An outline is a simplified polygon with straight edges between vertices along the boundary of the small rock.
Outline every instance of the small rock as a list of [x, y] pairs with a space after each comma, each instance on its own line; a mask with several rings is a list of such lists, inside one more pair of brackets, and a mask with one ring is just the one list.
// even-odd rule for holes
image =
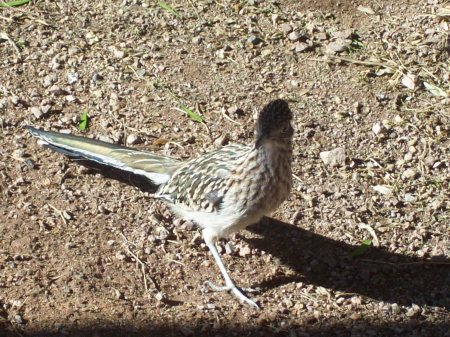
[[164, 301], [167, 297], [168, 296], [164, 293], [160, 291], [161, 292], [159, 292], [155, 294], [155, 298], [159, 301]]
[[406, 316], [411, 317], [415, 316], [420, 313], [420, 308], [417, 304], [413, 304], [412, 307], [407, 310], [406, 315]]
[[113, 139], [111, 137], [104, 135], [99, 135], [98, 138], [98, 140], [109, 143], [112, 143], [110, 144], [114, 143]]
[[72, 242], [68, 242], [65, 244], [65, 248], [68, 250], [76, 247], [76, 244]]
[[49, 87], [56, 81], [56, 77], [53, 75], [49, 75], [45, 76], [45, 77], [43, 81], [43, 85], [45, 88]]
[[411, 90], [413, 90], [415, 89], [418, 82], [418, 80], [417, 76], [411, 74], [407, 74], [405, 75], [404, 75], [401, 81], [404, 86]]
[[15, 159], [19, 161], [23, 161], [25, 159], [23, 159], [25, 155], [25, 151], [22, 149], [17, 149], [13, 151], [12, 156]]
[[201, 44], [202, 40], [202, 38], [198, 36], [197, 36], [193, 38], [192, 39], [192, 43], [197, 45]]
[[349, 40], [337, 39], [336, 41], [329, 43], [326, 47], [325, 52], [329, 54], [335, 54], [343, 52], [347, 50], [350, 44], [350, 42]]
[[409, 193], [406, 193], [404, 196], [404, 201], [407, 202], [413, 202], [417, 200], [417, 198], [413, 195]]
[[379, 123], [375, 123], [372, 128], [372, 132], [376, 135], [380, 134], [381, 130], [382, 132], [382, 127], [381, 123], [377, 122]]
[[222, 146], [226, 145], [229, 141], [228, 134], [224, 134], [222, 135], [215, 140], [214, 143], [217, 146]]
[[398, 314], [402, 311], [401, 310], [398, 304], [396, 303], [392, 303], [391, 306], [391, 312], [394, 314]]
[[263, 41], [260, 38], [254, 35], [251, 35], [248, 39], [247, 41], [251, 44], [253, 45], [257, 45], [261, 43]]
[[71, 95], [67, 95], [65, 98], [67, 102], [71, 103], [77, 101], [77, 98], [75, 96]]
[[233, 253], [234, 249], [233, 245], [229, 242], [228, 241], [225, 245], [225, 250], [226, 254], [231, 255]]
[[427, 156], [424, 161], [425, 165], [429, 167], [433, 167], [433, 166], [436, 161], [435, 157], [434, 157], [430, 155], [431, 156]]
[[283, 33], [285, 34], [289, 34], [293, 30], [292, 26], [288, 23], [283, 23], [285, 24], [282, 24], [280, 28]]
[[288, 35], [288, 39], [295, 42], [296, 41], [300, 39], [301, 38], [301, 34], [299, 32], [295, 31], [294, 31], [289, 34]]
[[345, 149], [341, 147], [328, 151], [324, 151], [320, 153], [320, 157], [324, 163], [326, 165], [332, 167], [342, 166], [345, 162]]
[[68, 84], [71, 85], [77, 82], [79, 78], [79, 74], [76, 72], [72, 72], [74, 73], [68, 73], [67, 77], [68, 81]]
[[31, 107], [30, 110], [31, 112], [35, 117], [37, 119], [41, 118], [43, 116], [43, 112], [42, 112], [41, 108], [37, 107]]
[[373, 190], [383, 195], [390, 195], [392, 193], [392, 189], [390, 187], [383, 185], [375, 185], [377, 186], [372, 186]]
[[21, 101], [19, 97], [15, 95], [12, 95], [10, 99], [12, 104], [15, 106], [19, 105], [19, 104]]
[[61, 89], [60, 87], [56, 85], [53, 85], [49, 88], [49, 92], [56, 96], [60, 96], [65, 94], [66, 92], [66, 91]]
[[302, 52], [306, 51], [310, 48], [308, 44], [303, 42], [297, 42], [295, 45], [295, 52], [299, 53]]
[[332, 33], [332, 37], [335, 39], [347, 39], [351, 38], [351, 37], [353, 33], [351, 29], [345, 29], [347, 30], [336, 31]]
[[371, 15], [375, 15], [375, 11], [370, 7], [366, 7], [361, 5], [357, 7], [357, 10], [366, 14]]
[[17, 314], [15, 315], [14, 316], [14, 321], [19, 324], [24, 324], [23, 317], [22, 319], [21, 315]]
[[119, 59], [123, 59], [125, 56], [125, 52], [114, 47], [110, 47], [110, 50], [115, 58]]
[[321, 32], [319, 33], [318, 33], [315, 35], [316, 39], [324, 41], [324, 40], [328, 40], [326, 39], [328, 38], [326, 33], [325, 32]]
[[138, 135], [134, 134], [129, 134], [126, 139], [126, 143], [127, 145], [131, 145], [138, 144], [142, 142], [142, 140]]
[[117, 259], [122, 261], [126, 259], [127, 257], [122, 251], [118, 251], [115, 256], [116, 258]]
[[115, 244], [115, 240], [108, 240], [107, 242], [108, 246], [113, 246]]
[[414, 169], [410, 168], [408, 169], [406, 169], [402, 174], [402, 178], [405, 179], [411, 179], [415, 178], [417, 173]]
[[114, 289], [114, 292], [116, 299], [124, 299], [125, 295], [124, 297], [124, 293], [123, 293], [117, 289]]
[[97, 73], [95, 73], [94, 75], [93, 73], [91, 80], [94, 82], [98, 82], [104, 79], [103, 76]]
[[238, 251], [239, 256], [244, 257], [249, 256], [251, 254], [251, 250], [250, 247], [246, 246], [243, 246], [239, 248], [239, 253]]

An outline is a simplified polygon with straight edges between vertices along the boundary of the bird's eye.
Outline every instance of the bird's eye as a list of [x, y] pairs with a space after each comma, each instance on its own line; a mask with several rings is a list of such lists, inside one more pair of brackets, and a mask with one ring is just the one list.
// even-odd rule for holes
[[286, 125], [281, 129], [283, 130], [281, 130], [283, 134], [285, 134], [289, 135], [293, 133], [293, 129], [291, 125], [289, 124], [287, 125]]

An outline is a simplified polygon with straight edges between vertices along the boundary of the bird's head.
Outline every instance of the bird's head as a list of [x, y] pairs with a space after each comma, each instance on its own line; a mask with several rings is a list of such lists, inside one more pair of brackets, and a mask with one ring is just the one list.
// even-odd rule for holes
[[287, 102], [281, 99], [277, 99], [267, 104], [261, 111], [258, 118], [256, 130], [257, 137], [255, 146], [258, 148], [268, 141], [284, 144], [289, 144], [291, 143], [294, 130], [291, 124], [293, 114], [289, 107]]

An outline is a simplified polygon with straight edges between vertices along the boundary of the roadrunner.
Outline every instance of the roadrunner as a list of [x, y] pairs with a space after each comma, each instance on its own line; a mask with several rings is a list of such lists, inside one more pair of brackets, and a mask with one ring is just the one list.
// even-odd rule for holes
[[292, 143], [293, 129], [291, 125], [292, 113], [286, 101], [276, 100], [266, 105], [259, 113], [256, 128], [256, 141], [249, 145], [229, 145], [202, 155], [194, 159], [182, 161], [140, 150], [128, 148], [82, 137], [37, 129], [32, 127], [27, 127], [31, 134], [39, 138], [41, 143], [50, 148], [73, 158], [83, 159], [130, 172], [148, 179], [157, 189], [154, 196], [165, 201], [178, 216], [191, 221], [201, 228], [204, 240], [211, 252], [224, 278], [225, 286], [218, 286], [209, 282], [212, 289], [218, 291], [230, 291], [239, 299], [254, 307], [258, 308], [257, 304], [245, 295], [241, 289], [237, 287], [229, 275], [216, 248], [216, 241], [259, 221], [262, 217], [271, 213], [288, 197], [292, 183], [291, 177]]

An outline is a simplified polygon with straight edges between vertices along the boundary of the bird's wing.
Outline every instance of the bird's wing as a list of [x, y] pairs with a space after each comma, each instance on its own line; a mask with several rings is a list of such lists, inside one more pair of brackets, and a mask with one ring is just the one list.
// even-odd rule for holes
[[220, 208], [227, 189], [226, 185], [230, 177], [235, 170], [246, 157], [251, 148], [245, 145], [234, 144], [212, 151], [197, 158], [186, 162], [176, 171], [168, 182], [160, 188], [156, 196], [166, 200], [186, 210], [212, 212]]
[[136, 174], [147, 178], [157, 185], [163, 184], [169, 180], [173, 172], [180, 166], [181, 162], [172, 158], [156, 155], [149, 152], [133, 149], [88, 138], [73, 135], [41, 130], [27, 125], [27, 128], [32, 135], [40, 139], [40, 143], [56, 151], [64, 154], [72, 158], [77, 158], [92, 161], [104, 165], [113, 167], [118, 169]]

